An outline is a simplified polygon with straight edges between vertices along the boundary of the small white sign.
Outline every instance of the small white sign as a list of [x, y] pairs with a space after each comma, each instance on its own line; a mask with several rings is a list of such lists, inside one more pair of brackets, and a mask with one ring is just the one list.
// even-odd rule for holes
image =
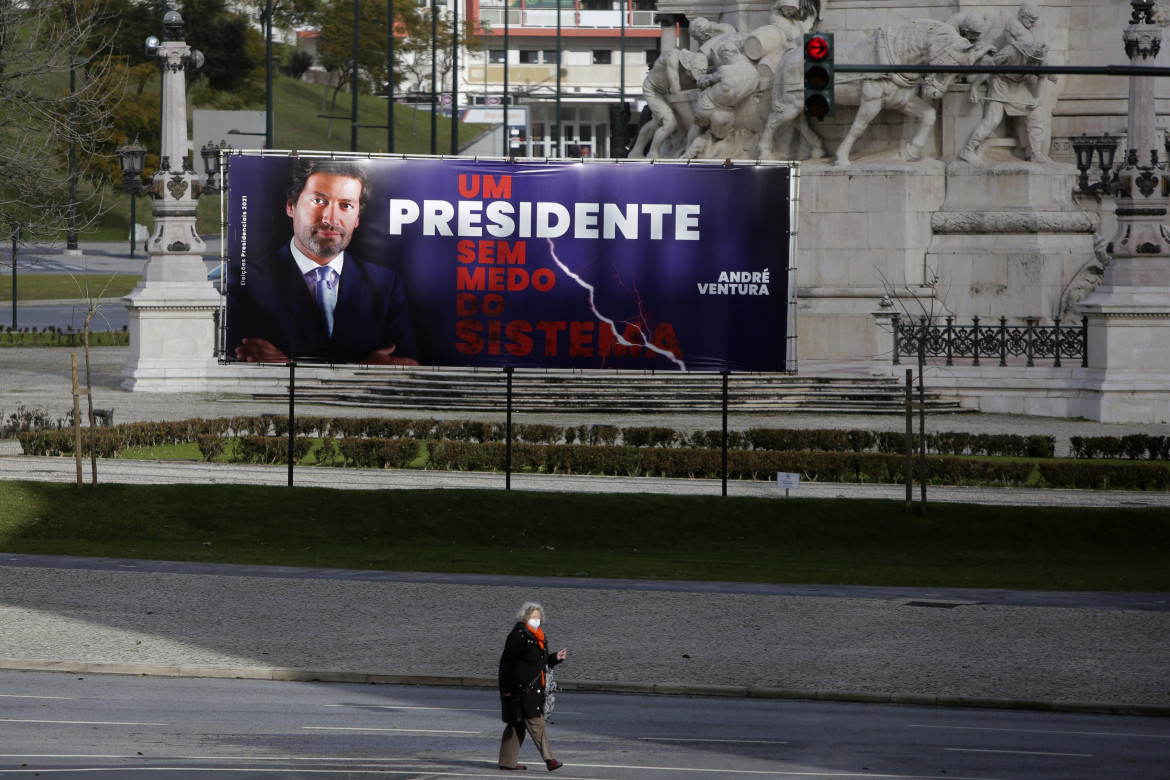
[[777, 484], [779, 488], [787, 489], [795, 489], [799, 488], [800, 478], [800, 473], [793, 473], [777, 472]]

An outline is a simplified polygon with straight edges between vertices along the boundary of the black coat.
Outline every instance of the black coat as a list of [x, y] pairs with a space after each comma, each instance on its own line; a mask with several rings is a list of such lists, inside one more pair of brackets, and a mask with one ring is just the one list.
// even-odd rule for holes
[[507, 637], [499, 665], [499, 686], [501, 695], [507, 693], [520, 696], [522, 715], [526, 718], [534, 718], [542, 715], [545, 698], [545, 688], [541, 674], [546, 664], [551, 668], [561, 662], [554, 652], [547, 652], [548, 639], [543, 649], [536, 637], [527, 629], [524, 623], [517, 623]]

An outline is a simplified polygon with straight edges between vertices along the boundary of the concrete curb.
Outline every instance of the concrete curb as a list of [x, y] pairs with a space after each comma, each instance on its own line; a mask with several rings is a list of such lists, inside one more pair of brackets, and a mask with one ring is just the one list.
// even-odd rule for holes
[[[559, 687], [566, 691], [770, 699], [994, 709], [1163, 717], [1170, 717], [1170, 705], [1145, 705], [1118, 703], [1003, 699], [966, 696], [810, 689], [806, 690], [674, 683], [655, 683], [573, 680], [558, 680]], [[82, 662], [27, 659], [0, 659], [0, 670], [63, 672], [81, 674], [109, 674], [197, 678], [265, 680], [288, 682], [311, 682], [453, 687], [496, 688], [495, 678], [380, 674], [343, 671], [245, 666], [239, 667]]]

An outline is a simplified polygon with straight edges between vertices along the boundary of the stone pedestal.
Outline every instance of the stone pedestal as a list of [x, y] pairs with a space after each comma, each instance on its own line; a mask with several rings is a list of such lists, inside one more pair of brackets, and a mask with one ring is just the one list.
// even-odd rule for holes
[[1106, 281], [1080, 306], [1089, 322], [1088, 352], [1090, 366], [1085, 387], [1089, 392], [1087, 417], [1105, 422], [1133, 422], [1162, 423], [1170, 421], [1170, 286], [1114, 286], [1110, 284], [1112, 265], [1106, 270]]
[[200, 255], [168, 256], [164, 261], [152, 256], [142, 283], [124, 299], [129, 315], [130, 357], [123, 371], [125, 389], [139, 391], [196, 392], [208, 389], [208, 381], [219, 367], [215, 352], [218, 313], [221, 306], [221, 296], [207, 279], [204, 264]]
[[1081, 269], [1094, 257], [1093, 234], [1100, 228], [1098, 215], [1082, 210], [1071, 197], [1077, 173], [1069, 166], [1044, 166], [1018, 161], [994, 164], [951, 163], [947, 168], [946, 200], [930, 220], [933, 233], [925, 264], [938, 275], [940, 295], [945, 295], [948, 310], [963, 321], [972, 316], [1050, 319], [1061, 314], [1062, 297]]
[[874, 314], [884, 294], [899, 295], [917, 313], [917, 300], [929, 308], [935, 292], [929, 285], [923, 261], [931, 241], [931, 217], [946, 197], [945, 166], [936, 160], [917, 163], [856, 163], [848, 167], [834, 167], [816, 162], [801, 166], [797, 272], [797, 332], [801, 360], [855, 360], [890, 361], [889, 340], [876, 336]]

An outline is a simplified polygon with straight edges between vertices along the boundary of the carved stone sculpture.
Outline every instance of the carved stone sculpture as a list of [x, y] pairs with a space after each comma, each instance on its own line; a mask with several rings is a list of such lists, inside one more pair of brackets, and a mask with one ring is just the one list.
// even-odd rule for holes
[[698, 17], [689, 24], [690, 35], [699, 45], [698, 51], [704, 55], [710, 61], [714, 59], [713, 51], [731, 37], [739, 33], [734, 26], [724, 23], [714, 22], [703, 17]]
[[960, 35], [972, 43], [977, 45], [983, 43], [983, 39], [991, 28], [991, 22], [989, 16], [981, 11], [967, 11], [956, 14], [948, 19], [948, 23], [958, 31]]
[[[893, 108], [919, 121], [918, 131], [902, 148], [902, 158], [911, 161], [921, 159], [923, 149], [936, 118], [935, 109], [927, 102], [941, 98], [954, 78], [953, 74], [927, 74], [920, 80], [892, 73], [854, 74], [848, 78], [837, 76], [836, 104], [859, 106], [856, 118], [836, 152], [836, 165], [848, 165], [854, 144], [883, 108]], [[914, 64], [972, 64], [993, 49], [989, 46], [977, 46], [961, 36], [955, 28], [944, 22], [925, 19], [876, 30], [860, 42], [837, 48], [837, 62], [888, 64], [892, 66]], [[773, 144], [777, 134], [784, 138], [794, 126], [808, 141], [815, 157], [823, 154], [823, 143], [807, 122], [803, 110], [803, 55], [799, 49], [791, 49], [783, 57], [773, 85], [772, 110], [760, 140], [758, 154], [761, 159], [775, 159]]]
[[743, 53], [741, 48], [743, 36], [733, 36], [721, 44], [715, 51], [717, 67], [714, 73], [699, 80], [699, 86], [703, 89], [695, 106], [695, 124], [690, 133], [690, 143], [681, 158], [694, 159], [720, 155], [720, 143], [728, 137], [734, 128], [737, 109], [756, 91], [759, 81], [755, 66]]
[[[979, 163], [983, 161], [979, 153], [979, 148], [1005, 116], [1022, 118], [1027, 139], [1026, 159], [1042, 164], [1053, 163], [1046, 153], [1047, 139], [1050, 129], [1051, 116], [1044, 110], [1034, 89], [1038, 78], [1029, 75], [1010, 73], [977, 76], [972, 82], [970, 96], [972, 102], [983, 101], [984, 115], [958, 156], [966, 162]], [[1049, 49], [1045, 44], [1033, 41], [1014, 40], [994, 54], [993, 63], [1003, 66], [1039, 65], [1044, 62]], [[978, 87], [985, 81], [987, 85], [986, 97], [979, 96]]]
[[697, 80], [706, 75], [709, 66], [707, 60], [701, 53], [680, 49], [669, 49], [659, 56], [643, 83], [643, 95], [652, 114], [652, 120], [642, 127], [630, 153], [631, 158], [645, 158], [654, 159], [669, 156], [676, 146], [671, 140], [680, 133], [684, 138], [689, 127], [685, 127], [678, 114], [678, 110], [670, 98], [684, 91], [697, 88]]

